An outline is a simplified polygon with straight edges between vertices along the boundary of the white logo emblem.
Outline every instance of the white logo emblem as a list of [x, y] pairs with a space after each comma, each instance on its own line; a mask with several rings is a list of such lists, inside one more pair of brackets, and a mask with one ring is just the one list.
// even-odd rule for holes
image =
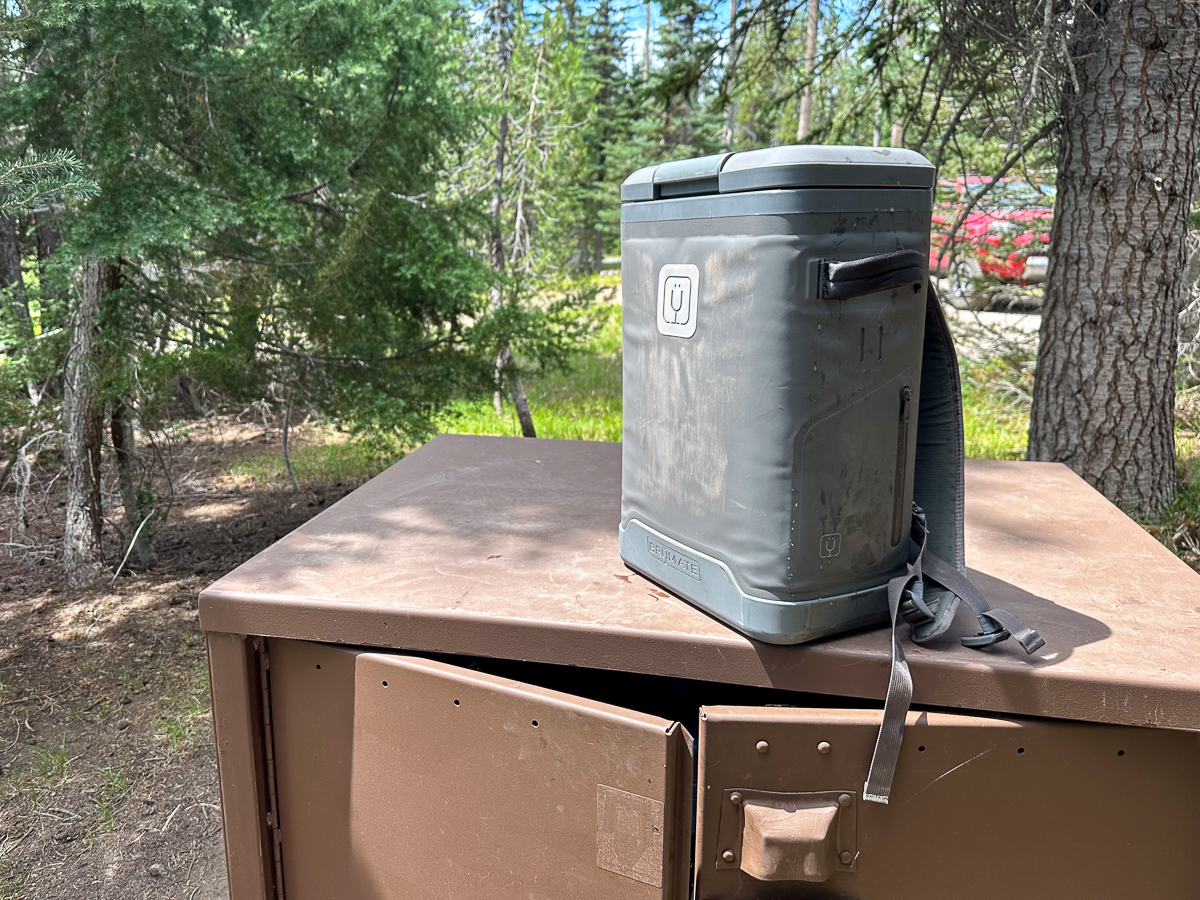
[[660, 270], [658, 282], [657, 325], [660, 334], [689, 338], [696, 333], [699, 272], [695, 265], [664, 265]]

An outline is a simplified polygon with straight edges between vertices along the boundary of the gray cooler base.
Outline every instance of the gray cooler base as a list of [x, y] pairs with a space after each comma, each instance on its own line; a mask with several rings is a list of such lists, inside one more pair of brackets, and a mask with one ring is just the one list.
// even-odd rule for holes
[[633, 518], [619, 533], [619, 550], [623, 561], [631, 568], [750, 637], [772, 644], [795, 644], [885, 621], [888, 617], [886, 584], [856, 592], [813, 600], [793, 601], [757, 597], [742, 592], [725, 564], [661, 534]]

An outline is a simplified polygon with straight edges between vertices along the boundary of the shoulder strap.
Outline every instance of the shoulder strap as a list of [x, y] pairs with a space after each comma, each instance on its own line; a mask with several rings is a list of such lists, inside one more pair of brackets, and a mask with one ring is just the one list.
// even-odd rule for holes
[[896, 627], [901, 618], [911, 625], [911, 637], [915, 643], [925, 643], [947, 632], [962, 601], [977, 615], [981, 633], [961, 640], [968, 647], [986, 647], [1014, 636], [1028, 655], [1045, 645], [1039, 634], [1002, 609], [993, 609], [966, 576], [963, 547], [964, 471], [964, 446], [960, 380], [952, 337], [933, 288], [929, 284], [919, 410], [912, 532], [907, 571], [889, 581], [888, 591], [892, 652], [891, 671], [880, 730], [863, 792], [863, 800], [887, 804], [912, 694], [912, 679]]
[[965, 482], [962, 396], [958, 360], [950, 330], [931, 283], [927, 291], [924, 343], [918, 405], [918, 417], [914, 474], [914, 503], [923, 509], [927, 519], [930, 550], [962, 572], [965, 568], [963, 527]]

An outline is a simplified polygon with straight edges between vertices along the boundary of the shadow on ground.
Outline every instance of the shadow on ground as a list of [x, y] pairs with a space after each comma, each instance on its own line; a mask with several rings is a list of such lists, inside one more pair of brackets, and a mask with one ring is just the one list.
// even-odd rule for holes
[[[144, 572], [126, 572], [111, 585], [111, 573], [93, 589], [75, 590], [65, 585], [56, 556], [56, 539], [61, 535], [61, 479], [28, 510], [27, 536], [13, 541], [16, 520], [12, 497], [0, 500], [0, 519], [13, 542], [26, 545], [15, 556], [0, 557], [0, 900], [184, 898], [184, 900], [218, 900], [227, 897], [206, 662], [195, 599], [201, 589], [347, 493], [355, 484], [306, 484], [301, 492], [260, 488], [224, 474], [231, 454], [274, 450], [274, 441], [244, 428], [198, 429], [179, 442], [174, 471], [187, 471], [170, 488], [174, 501], [158, 536], [159, 564]], [[119, 561], [119, 537], [106, 529], [106, 558]]]

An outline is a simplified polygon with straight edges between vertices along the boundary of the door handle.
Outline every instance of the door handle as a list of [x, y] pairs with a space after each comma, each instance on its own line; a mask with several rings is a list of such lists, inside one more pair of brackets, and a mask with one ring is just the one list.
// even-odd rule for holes
[[722, 850], [716, 864], [719, 869], [739, 868], [748, 875], [760, 881], [824, 882], [837, 872], [853, 871], [856, 863], [856, 796], [849, 792], [782, 793], [747, 790], [726, 790], [719, 823]]
[[837, 843], [836, 819], [841, 809], [836, 803], [790, 809], [748, 801], [745, 805], [740, 868], [749, 875], [762, 881], [796, 881], [819, 882], [827, 880], [836, 869]]

